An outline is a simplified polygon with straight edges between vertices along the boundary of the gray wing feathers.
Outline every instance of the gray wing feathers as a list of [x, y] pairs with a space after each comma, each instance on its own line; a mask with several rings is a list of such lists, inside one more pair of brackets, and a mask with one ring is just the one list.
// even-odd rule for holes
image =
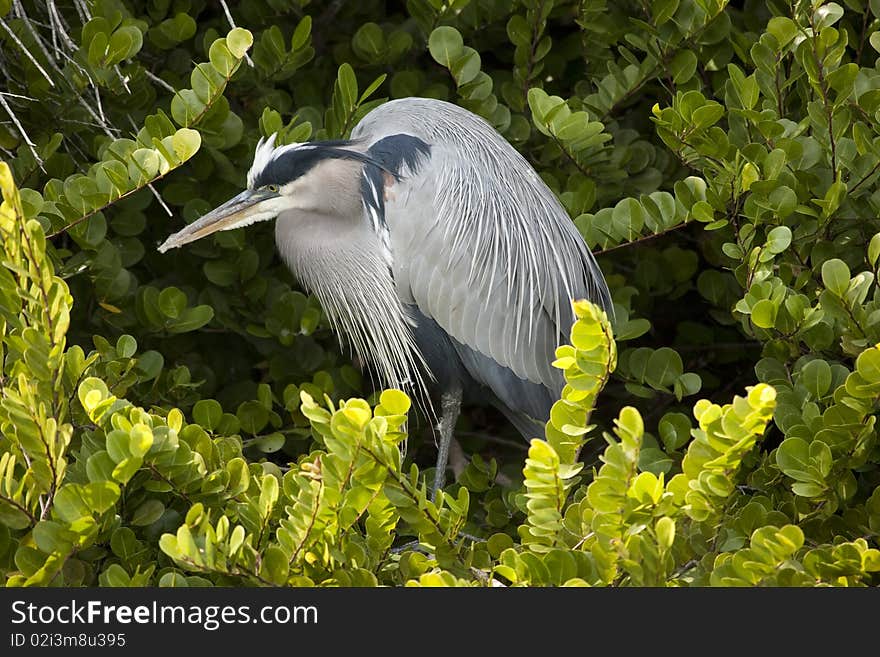
[[[395, 134], [415, 135], [430, 145], [430, 160], [414, 172], [404, 171], [386, 205], [386, 217], [391, 233], [395, 279], [401, 298], [416, 305], [459, 342], [510, 370], [524, 381], [542, 384], [557, 395], [563, 384], [561, 373], [551, 366], [556, 346], [567, 339], [573, 319], [569, 299], [586, 297], [610, 310], [610, 299], [603, 276], [578, 231], [556, 198], [521, 155], [480, 118], [454, 105], [429, 99], [411, 98], [388, 102], [366, 116], [351, 135], [371, 143]], [[496, 393], [503, 384], [494, 373], [485, 381]], [[471, 360], [468, 369], [487, 365]]]

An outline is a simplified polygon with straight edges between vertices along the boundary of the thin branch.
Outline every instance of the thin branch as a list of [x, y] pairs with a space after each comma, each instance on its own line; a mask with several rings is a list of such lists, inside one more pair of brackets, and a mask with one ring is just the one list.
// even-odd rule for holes
[[595, 251], [593, 255], [600, 255], [608, 253], [615, 250], [635, 245], [655, 239], [682, 228], [691, 224], [693, 222], [683, 222], [660, 232], [649, 235], [633, 240], [622, 243], [599, 251]]
[[159, 470], [156, 467], [153, 463], [146, 463], [144, 464], [154, 476], [171, 486], [173, 493], [177, 495], [184, 500], [187, 504], [191, 505], [192, 501], [186, 493], [181, 490], [173, 481], [166, 476]]
[[99, 114], [103, 125], [107, 125], [107, 120], [105, 114], [104, 114], [100, 96], [100, 91], [98, 85], [93, 85], [93, 88]]
[[583, 175], [588, 178], [592, 178], [593, 177], [589, 170], [583, 167], [574, 155], [568, 151], [562, 141], [551, 131], [549, 131], [550, 137], [560, 150], [566, 157], [578, 170]]
[[871, 171], [858, 181], [849, 191], [850, 195], [854, 192], [880, 169], [880, 159], [878, 161], [871, 170]]
[[0, 493], [0, 500], [1, 500], [16, 508], [27, 516], [30, 521], [33, 526], [38, 522], [38, 518], [33, 515], [28, 509], [11, 498], [5, 496]]
[[2, 18], [0, 18], [0, 25], [21, 50], [35, 66], [52, 87], [54, 87], [55, 83], [43, 67], [30, 52], [30, 49], [26, 47], [10, 28]]
[[818, 85], [822, 98], [822, 102], [828, 122], [828, 128], [829, 142], [831, 153], [831, 166], [834, 181], [838, 180], [836, 148], [836, 143], [834, 135], [833, 118], [833, 108], [829, 100], [823, 64], [818, 52], [816, 43], [817, 33], [812, 15], [810, 21], [813, 34], [811, 37], [811, 50], [817, 69]]
[[115, 139], [117, 137], [112, 132], [111, 128], [93, 108], [87, 104], [81, 96], [78, 96], [77, 99], [80, 105], [82, 105], [89, 113], [106, 134], [108, 136]]
[[65, 22], [62, 16], [58, 10], [54, 0], [48, 0], [48, 5], [50, 22], [53, 26], [53, 35], [59, 34], [63, 43], [70, 51], [74, 52], [78, 49], [76, 43], [71, 39], [66, 30]]
[[146, 69], [144, 69], [146, 76], [155, 83], [172, 93], [176, 93], [178, 91], [176, 89], [162, 79]]
[[83, 25], [85, 25], [91, 18], [91, 14], [86, 4], [85, 0], [74, 0], [74, 6]]
[[[36, 44], [42, 52], [50, 66], [61, 76], [62, 72], [47, 48], [43, 38], [37, 30], [33, 27], [32, 21], [26, 13], [23, 6], [19, 0], [13, 0], [17, 14], [33, 37]], [[42, 24], [41, 27], [49, 27]]]
[[11, 107], [6, 100], [3, 94], [0, 94], [0, 104], [10, 117], [13, 122], [41, 168], [45, 174], [45, 169], [43, 165], [43, 161], [36, 149], [36, 146], [29, 137]]
[[528, 444], [520, 440], [516, 441], [493, 435], [485, 432], [460, 430], [455, 433], [459, 436], [477, 438], [485, 442], [490, 442], [510, 447], [524, 452], [528, 452]]
[[130, 76], [123, 74], [118, 63], [114, 67], [114, 72], [116, 73], [119, 80], [125, 89], [127, 93], [131, 94], [131, 90], [128, 85], [129, 79], [130, 81]]
[[0, 91], [0, 96], [6, 96], [26, 100], [33, 102], [37, 102], [37, 99], [27, 96], [10, 92]]

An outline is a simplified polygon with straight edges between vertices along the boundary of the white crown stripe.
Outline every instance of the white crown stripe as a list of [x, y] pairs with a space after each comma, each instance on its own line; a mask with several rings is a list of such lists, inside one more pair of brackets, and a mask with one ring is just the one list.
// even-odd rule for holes
[[310, 150], [315, 148], [314, 144], [296, 142], [276, 147], [275, 143], [278, 133], [274, 133], [267, 138], [260, 138], [254, 153], [254, 159], [247, 176], [247, 181], [248, 187], [252, 187], [261, 172], [273, 161], [286, 152], [293, 150]]

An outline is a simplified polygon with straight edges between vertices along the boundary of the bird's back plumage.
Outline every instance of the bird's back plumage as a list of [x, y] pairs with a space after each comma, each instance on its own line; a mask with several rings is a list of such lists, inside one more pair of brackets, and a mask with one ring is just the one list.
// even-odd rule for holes
[[[365, 144], [369, 155], [395, 176], [383, 189], [382, 217], [390, 242], [390, 266], [398, 295], [419, 327], [413, 332], [430, 368], [486, 386], [522, 432], [535, 433], [527, 418], [544, 421], [563, 386], [563, 376], [551, 365], [556, 347], [567, 340], [573, 320], [571, 298], [588, 298], [610, 310], [610, 295], [596, 262], [562, 205], [525, 159], [485, 121], [461, 107], [433, 99], [409, 98], [389, 102], [372, 111], [356, 127], [351, 137]], [[434, 346], [427, 342], [448, 341]]]

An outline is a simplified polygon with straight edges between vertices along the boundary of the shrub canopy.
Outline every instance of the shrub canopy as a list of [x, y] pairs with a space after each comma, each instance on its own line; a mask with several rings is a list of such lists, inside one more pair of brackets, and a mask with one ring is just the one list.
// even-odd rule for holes
[[[582, 0], [409, 0], [405, 3], [256, 0], [232, 5], [194, 0], [0, 1], [0, 145], [5, 163], [0, 164], [0, 573], [8, 585], [873, 585], [880, 569], [880, 454], [875, 423], [880, 397], [880, 194], [880, 2], [657, 0], [653, 2]], [[587, 301], [574, 303], [578, 320], [555, 362], [569, 381], [542, 436], [525, 445], [500, 416], [482, 407], [468, 409], [457, 427], [462, 452], [454, 482], [433, 502], [426, 490], [435, 453], [430, 428], [400, 391], [374, 391], [330, 329], [316, 300], [304, 294], [276, 255], [271, 225], [225, 232], [165, 256], [155, 250], [166, 236], [240, 191], [258, 138], [278, 131], [280, 142], [346, 137], [360, 118], [389, 98], [428, 96], [453, 101], [483, 116], [525, 155], [558, 196], [600, 261], [615, 299], [613, 322]]]

